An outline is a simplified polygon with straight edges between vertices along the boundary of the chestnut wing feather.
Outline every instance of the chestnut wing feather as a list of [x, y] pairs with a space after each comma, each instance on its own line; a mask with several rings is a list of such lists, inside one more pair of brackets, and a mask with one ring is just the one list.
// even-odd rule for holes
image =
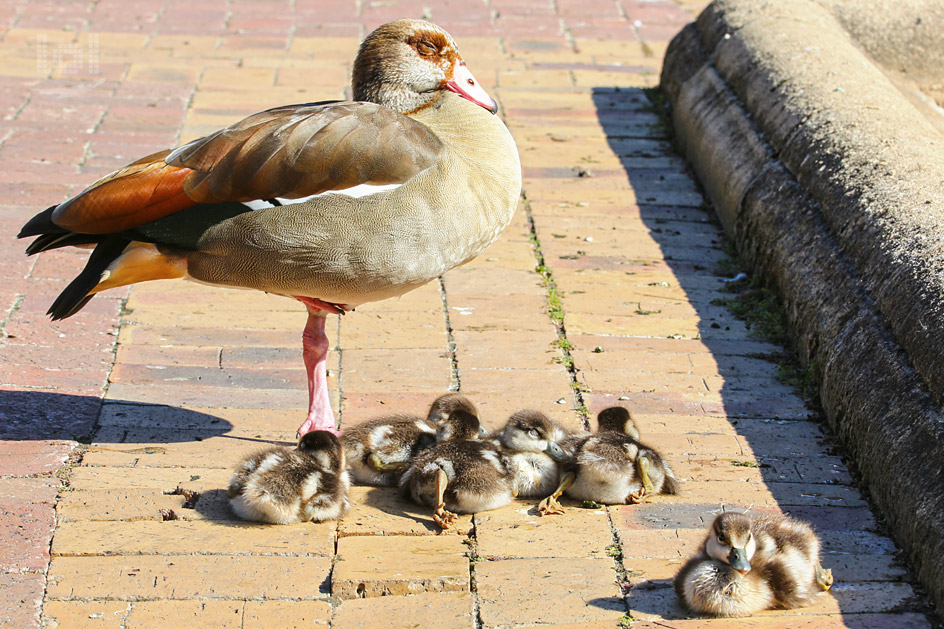
[[381, 184], [403, 183], [435, 162], [443, 145], [427, 126], [376, 104], [364, 102], [331, 102], [279, 107], [255, 114], [233, 125], [171, 151], [164, 151], [145, 157], [101, 179], [75, 197], [50, 210], [48, 228], [86, 234], [116, 233], [134, 229], [188, 209], [199, 210], [198, 205], [277, 198], [300, 198], [333, 190], [341, 190], [362, 184]]
[[332, 104], [298, 105], [275, 108], [253, 115], [234, 125], [177, 149], [165, 159], [169, 165], [195, 170], [184, 182], [184, 189], [191, 198], [207, 202], [252, 200], [278, 197], [297, 198], [332, 190], [340, 190], [362, 184], [380, 184], [402, 183], [433, 164], [441, 149], [441, 142], [425, 125], [378, 105], [364, 102], [341, 102]]

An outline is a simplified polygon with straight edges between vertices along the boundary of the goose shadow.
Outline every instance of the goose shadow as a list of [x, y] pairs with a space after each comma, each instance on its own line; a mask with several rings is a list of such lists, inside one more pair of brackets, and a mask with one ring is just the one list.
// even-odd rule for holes
[[[226, 435], [234, 429], [231, 422], [211, 414], [159, 404], [132, 402], [117, 400], [104, 401], [97, 396], [79, 395], [37, 391], [0, 389], [0, 441], [38, 441], [61, 440], [89, 443], [94, 439], [96, 443], [115, 444], [126, 442], [130, 436], [138, 443], [167, 443], [195, 441]], [[262, 443], [283, 443], [249, 438], [245, 439]]]

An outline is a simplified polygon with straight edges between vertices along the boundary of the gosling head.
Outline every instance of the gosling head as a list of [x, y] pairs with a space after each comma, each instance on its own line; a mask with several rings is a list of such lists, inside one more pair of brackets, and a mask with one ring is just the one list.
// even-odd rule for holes
[[511, 416], [498, 437], [501, 445], [510, 450], [521, 452], [544, 452], [557, 461], [564, 461], [565, 455], [556, 440], [560, 431], [550, 420], [547, 416], [538, 411], [530, 410], [523, 410], [515, 413]]
[[478, 418], [478, 412], [475, 406], [470, 400], [460, 393], [447, 393], [437, 398], [430, 407], [427, 417], [427, 422], [434, 426], [441, 425], [446, 418], [455, 410], [462, 410]]
[[335, 435], [327, 431], [313, 431], [307, 433], [300, 438], [297, 447], [298, 451], [315, 459], [322, 467], [331, 469], [344, 466], [344, 456], [343, 449], [339, 440]]
[[630, 413], [626, 408], [618, 406], [613, 406], [605, 409], [598, 414], [598, 432], [605, 432], [609, 431], [623, 433], [634, 439], [638, 440], [639, 436], [638, 430]]
[[707, 540], [705, 544], [705, 552], [714, 559], [729, 564], [731, 568], [742, 574], [747, 574], [751, 569], [750, 561], [756, 551], [756, 541], [752, 534], [750, 517], [742, 513], [727, 512], [718, 516], [713, 523]]
[[479, 439], [488, 434], [480, 425], [477, 416], [461, 408], [452, 411], [443, 421], [437, 432], [437, 442], [471, 440]]

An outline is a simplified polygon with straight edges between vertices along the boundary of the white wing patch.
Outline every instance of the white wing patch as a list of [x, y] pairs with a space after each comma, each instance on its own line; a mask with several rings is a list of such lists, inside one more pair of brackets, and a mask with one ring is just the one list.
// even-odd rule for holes
[[301, 486], [301, 498], [306, 501], [311, 499], [314, 494], [319, 490], [321, 474], [318, 472], [314, 472], [307, 477], [303, 482]]
[[368, 442], [370, 447], [375, 449], [386, 445], [390, 442], [389, 437], [390, 434], [393, 430], [393, 426], [389, 425], [382, 425], [373, 429], [368, 436]]
[[278, 203], [272, 203], [272, 200], [254, 200], [241, 203], [252, 210], [268, 209], [279, 205], [283, 206], [304, 203], [321, 196], [330, 195], [339, 195], [348, 196], [354, 198], [359, 198], [396, 189], [403, 184], [392, 184], [380, 185], [363, 184], [340, 190], [334, 190], [299, 198], [291, 199], [276, 197], [274, 200]]
[[259, 465], [256, 469], [257, 474], [261, 475], [279, 465], [283, 460], [282, 454], [278, 452], [274, 452], [267, 456]]

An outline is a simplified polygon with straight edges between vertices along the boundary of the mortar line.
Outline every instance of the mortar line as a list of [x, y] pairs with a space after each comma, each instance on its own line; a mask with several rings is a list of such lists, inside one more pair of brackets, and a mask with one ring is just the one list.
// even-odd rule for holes
[[457, 392], [461, 391], [461, 382], [457, 354], [457, 346], [455, 341], [449, 313], [448, 300], [444, 282], [441, 275], [438, 281], [446, 328], [447, 336], [447, 345], [451, 367], [451, 380], [449, 390]]
[[630, 586], [628, 575], [625, 566], [623, 549], [619, 535], [612, 518], [612, 513], [610, 507], [606, 505], [605, 510], [613, 544], [619, 549], [619, 556], [613, 556], [614, 568], [616, 575], [616, 582], [627, 616], [631, 617], [631, 611], [627, 596], [629, 592]]
[[473, 621], [474, 629], [483, 629], [484, 625], [481, 616], [481, 608], [477, 590], [477, 576], [475, 567], [478, 562], [479, 557], [478, 552], [476, 515], [474, 513], [471, 519], [471, 527], [468, 538], [470, 542], [469, 549], [470, 592], [472, 596], [472, 601]]
[[536, 271], [543, 279], [549, 319], [555, 324], [558, 339], [555, 343], [561, 353], [561, 361], [568, 373], [574, 397], [574, 409], [580, 417], [586, 430], [590, 430], [589, 414], [583, 395], [583, 387], [577, 378], [577, 370], [570, 350], [572, 346], [567, 338], [563, 307], [559, 305], [560, 296], [552, 273], [546, 262], [537, 233], [532, 210], [526, 192], [522, 192], [522, 200], [529, 230], [529, 237], [537, 263]]
[[337, 316], [337, 326], [335, 338], [335, 348], [338, 358], [337, 372], [336, 377], [338, 397], [337, 412], [337, 426], [340, 428], [343, 424], [343, 401], [344, 403], [343, 384], [343, 351], [341, 345], [341, 317]]

